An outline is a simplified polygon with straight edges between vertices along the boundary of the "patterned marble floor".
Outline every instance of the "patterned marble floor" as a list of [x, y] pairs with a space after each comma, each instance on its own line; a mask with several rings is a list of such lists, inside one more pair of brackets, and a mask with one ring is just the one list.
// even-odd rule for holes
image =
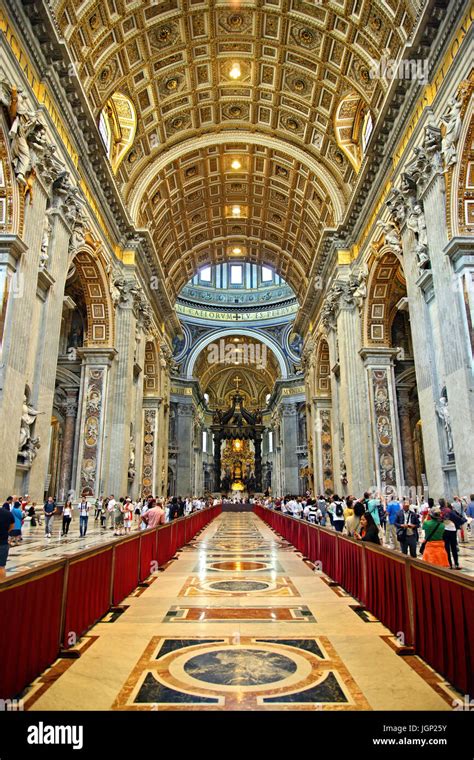
[[397, 641], [383, 625], [325, 577], [314, 572], [300, 555], [253, 514], [226, 513], [217, 519], [164, 570], [153, 575], [147, 588], [138, 589], [78, 642], [78, 659], [59, 659], [24, 692], [24, 710], [248, 710], [435, 710], [450, 710], [457, 693], [437, 674], [415, 656], [401, 657], [396, 654]]

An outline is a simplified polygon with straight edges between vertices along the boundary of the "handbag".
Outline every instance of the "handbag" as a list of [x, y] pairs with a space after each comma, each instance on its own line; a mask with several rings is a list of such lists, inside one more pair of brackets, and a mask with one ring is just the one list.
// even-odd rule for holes
[[[423, 555], [426, 545], [426, 544], [429, 540], [428, 535], [421, 544], [419, 548], [419, 555]], [[433, 535], [436, 530], [438, 526], [437, 523], [434, 528], [431, 532], [429, 536], [430, 537]]]

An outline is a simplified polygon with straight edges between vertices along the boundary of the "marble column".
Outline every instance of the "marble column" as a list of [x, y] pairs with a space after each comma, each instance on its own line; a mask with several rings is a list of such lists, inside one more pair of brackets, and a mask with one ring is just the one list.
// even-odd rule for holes
[[255, 489], [257, 493], [262, 493], [262, 440], [261, 435], [257, 435], [254, 440], [255, 456], [255, 478], [256, 484]]
[[221, 437], [219, 433], [214, 433], [213, 439], [214, 453], [214, 492], [221, 492]]
[[[367, 371], [370, 411], [372, 426], [373, 454], [375, 465], [375, 484], [378, 490], [387, 495], [396, 492], [402, 484], [402, 462], [399, 429], [398, 424], [393, 359], [398, 349], [386, 348], [367, 347], [362, 349], [360, 353], [364, 361], [364, 365]], [[414, 486], [414, 481], [408, 485]]]
[[[439, 385], [434, 387], [434, 404], [439, 407], [442, 388], [446, 387], [453, 445], [451, 453], [442, 421], [437, 417], [434, 405], [432, 413], [436, 418], [441, 445], [445, 478], [446, 496], [451, 497], [455, 488], [456, 493], [467, 494], [471, 492], [474, 481], [474, 458], [466, 441], [474, 441], [474, 378], [472, 370], [472, 354], [467, 323], [464, 317], [464, 304], [458, 287], [458, 279], [453, 270], [453, 262], [448, 254], [454, 248], [448, 244], [445, 179], [441, 172], [434, 171], [431, 178], [418, 193], [423, 202], [436, 310], [435, 345], [444, 370], [438, 379]], [[455, 466], [456, 478], [449, 472]]]
[[75, 491], [78, 498], [83, 494], [92, 497], [97, 497], [103, 494], [121, 496], [111, 489], [111, 485], [107, 480], [103, 466], [104, 452], [108, 443], [105, 433], [104, 426], [108, 404], [112, 402], [108, 395], [111, 365], [117, 353], [115, 348], [88, 347], [77, 349], [77, 354], [82, 360], [82, 382], [80, 406], [81, 410], [80, 419], [78, 449], [78, 462]]
[[413, 440], [413, 435], [410, 411], [411, 405], [409, 395], [409, 389], [402, 386], [397, 386], [398, 408], [398, 414], [403, 465], [404, 482], [406, 486], [417, 485], [417, 481]]
[[[24, 232], [22, 240], [13, 235], [0, 235], [0, 263], [3, 274], [4, 289], [8, 282], [8, 295], [2, 339], [2, 353], [0, 369], [0, 449], [2, 453], [2, 466], [0, 470], [0, 486], [4, 494], [16, 490], [23, 493], [29, 492], [32, 499], [40, 502], [43, 497], [44, 481], [35, 492], [28, 486], [29, 470], [26, 466], [17, 470], [20, 425], [26, 383], [31, 391], [30, 401], [33, 405], [37, 404], [34, 372], [35, 352], [33, 343], [35, 335], [34, 327], [35, 323], [34, 316], [37, 300], [38, 272], [45, 214], [48, 197], [48, 186], [38, 176], [35, 186], [34, 202], [25, 204]], [[47, 448], [48, 435], [40, 444]], [[48, 416], [50, 409], [39, 409]]]
[[157, 468], [158, 446], [158, 415], [162, 400], [160, 397], [145, 397], [143, 400], [143, 422], [142, 429], [143, 433], [142, 452], [141, 479], [140, 496], [154, 496], [158, 495], [157, 485], [158, 475]]
[[281, 428], [281, 440], [282, 452], [281, 456], [283, 480], [283, 485], [284, 489], [287, 494], [297, 495], [299, 492], [299, 480], [297, 448], [298, 442], [298, 425], [297, 404], [293, 402], [281, 404], [282, 423]]
[[[132, 421], [132, 413], [134, 357], [136, 340], [136, 316], [134, 312], [134, 299], [129, 287], [124, 290], [124, 295], [116, 309], [115, 332], [115, 346], [117, 353], [110, 376], [110, 402], [107, 428], [108, 444], [108, 456], [106, 481], [108, 490], [116, 496], [125, 496], [128, 492], [128, 475], [130, 452], [130, 425]], [[133, 279], [129, 278], [126, 285], [133, 283]]]
[[177, 434], [178, 448], [176, 473], [177, 493], [183, 497], [192, 496], [191, 490], [193, 485], [191, 475], [192, 467], [191, 467], [193, 452], [192, 442], [193, 426], [193, 403], [191, 399], [188, 401], [182, 401], [177, 404]]
[[57, 203], [53, 195], [53, 207], [47, 211], [52, 231], [49, 238], [47, 267], [38, 271], [38, 292], [42, 301], [39, 319], [39, 329], [36, 344], [36, 353], [34, 370], [35, 384], [33, 397], [36, 407], [42, 414], [38, 416], [35, 427], [35, 435], [40, 438], [41, 446], [31, 468], [29, 479], [29, 493], [42, 496], [47, 474], [49, 459], [49, 447], [47, 443], [50, 435], [51, 415], [54, 398], [65, 285], [69, 264], [69, 246], [72, 228], [65, 216], [61, 202]]
[[66, 395], [65, 418], [62, 453], [60, 472], [58, 500], [62, 502], [66, 500], [70, 491], [72, 490], [72, 476], [76, 422], [78, 409], [78, 401], [79, 387], [65, 387]]
[[[372, 451], [372, 442], [366, 379], [363, 365], [359, 353], [361, 346], [361, 327], [359, 313], [353, 301], [342, 298], [340, 302], [337, 317], [337, 333], [339, 348], [340, 380], [339, 391], [339, 413], [344, 432], [345, 463], [347, 469], [348, 491], [359, 495], [376, 483]], [[341, 472], [341, 478], [345, 473]]]
[[331, 419], [332, 415], [332, 403], [330, 398], [315, 397], [312, 401], [313, 405], [315, 446], [316, 450], [315, 461], [315, 495], [330, 493], [338, 493], [342, 490], [336, 486], [334, 475], [334, 459], [332, 429], [332, 423]]

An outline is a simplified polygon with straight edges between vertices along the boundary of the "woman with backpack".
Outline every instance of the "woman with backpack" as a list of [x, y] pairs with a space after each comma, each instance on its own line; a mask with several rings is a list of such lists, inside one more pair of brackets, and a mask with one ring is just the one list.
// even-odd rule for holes
[[336, 493], [332, 498], [333, 510], [333, 516], [332, 521], [334, 527], [337, 532], [342, 532], [345, 524], [344, 511], [344, 503]]
[[440, 499], [441, 512], [445, 530], [444, 531], [443, 538], [450, 568], [453, 569], [453, 559], [454, 561], [454, 569], [461, 569], [459, 565], [459, 557], [457, 537], [457, 532], [463, 525], [466, 520], [461, 517], [453, 508], [451, 504], [446, 505], [443, 499]]

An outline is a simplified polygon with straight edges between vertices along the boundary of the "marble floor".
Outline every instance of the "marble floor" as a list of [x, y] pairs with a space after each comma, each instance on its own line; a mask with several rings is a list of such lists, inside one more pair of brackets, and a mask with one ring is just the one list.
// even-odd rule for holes
[[[87, 534], [84, 538], [79, 536], [79, 521], [77, 517], [72, 521], [68, 536], [61, 537], [61, 531], [62, 521], [60, 517], [53, 518], [52, 538], [46, 538], [44, 530], [44, 523], [31, 527], [30, 522], [26, 519], [22, 532], [23, 541], [18, 545], [10, 548], [6, 569], [7, 577], [19, 572], [38, 567], [52, 560], [89, 548], [118, 540], [115, 536], [112, 528], [101, 529], [99, 520], [95, 521], [93, 516], [89, 518]], [[132, 532], [139, 530], [136, 522], [132, 528]]]
[[170, 710], [315, 711], [420, 710], [449, 711], [458, 694], [436, 673], [416, 656], [398, 656], [396, 637], [346, 593], [312, 568], [287, 542], [277, 536], [253, 513], [225, 513], [215, 520], [164, 569], [150, 578], [147, 587], [140, 587], [99, 622], [77, 643], [77, 658], [59, 659], [23, 693], [24, 710], [100, 710], [131, 711]]

